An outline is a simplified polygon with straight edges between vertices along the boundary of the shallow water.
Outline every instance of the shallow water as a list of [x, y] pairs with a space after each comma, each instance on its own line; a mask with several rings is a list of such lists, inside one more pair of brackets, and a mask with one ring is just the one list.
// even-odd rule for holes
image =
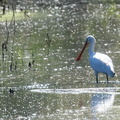
[[[120, 16], [119, 13], [119, 4], [79, 4], [76, 3], [59, 6], [35, 7], [35, 11], [30, 10], [30, 17], [22, 19], [16, 18], [15, 24], [15, 28], [10, 26], [8, 19], [8, 26], [10, 34], [9, 39], [7, 45], [7, 49], [1, 50], [1, 55], [0, 62], [1, 60], [0, 69], [1, 74], [0, 81], [0, 119], [11, 120], [15, 119], [16, 120], [64, 120], [111, 120], [119, 120], [120, 102], [120, 84], [119, 75], [120, 71], [119, 62], [119, 45], [120, 47], [119, 38], [120, 40], [119, 33]], [[101, 52], [107, 54], [112, 58], [115, 68], [116, 76], [113, 78], [109, 78], [109, 83], [106, 83], [106, 78], [104, 74], [99, 74], [99, 82], [100, 83], [96, 84], [94, 73], [90, 67], [88, 61], [88, 50], [86, 49], [80, 62], [76, 62], [75, 59], [84, 45], [85, 39], [88, 34], [94, 35], [97, 41], [95, 48], [95, 51]], [[1, 35], [0, 42], [1, 46], [6, 40], [7, 35], [6, 25], [5, 21], [0, 23], [1, 30], [0, 35]], [[9, 92], [10, 89], [14, 90], [14, 94]], [[47, 42], [51, 40], [50, 44]]]

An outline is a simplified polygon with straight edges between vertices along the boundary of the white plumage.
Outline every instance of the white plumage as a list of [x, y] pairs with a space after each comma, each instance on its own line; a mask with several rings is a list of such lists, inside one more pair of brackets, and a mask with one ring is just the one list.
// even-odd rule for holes
[[90, 36], [87, 37], [86, 40], [85, 44], [81, 52], [77, 58], [76, 61], [77, 59], [77, 61], [81, 59], [82, 53], [83, 53], [85, 49], [88, 44], [90, 45], [89, 48], [89, 59], [90, 65], [93, 69], [95, 73], [96, 79], [97, 84], [98, 82], [98, 73], [102, 73], [106, 74], [107, 81], [108, 83], [108, 74], [110, 77], [114, 77], [115, 73], [114, 71], [114, 67], [112, 61], [109, 56], [106, 55], [101, 53], [96, 52], [95, 54], [94, 49], [95, 43], [96, 41], [94, 37], [90, 35]]

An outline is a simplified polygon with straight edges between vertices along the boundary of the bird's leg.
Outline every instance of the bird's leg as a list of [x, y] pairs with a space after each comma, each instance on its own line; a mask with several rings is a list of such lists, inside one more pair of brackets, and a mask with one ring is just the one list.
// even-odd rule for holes
[[96, 81], [98, 84], [98, 73], [96, 72], [95, 71]]
[[98, 74], [96, 77], [96, 81], [98, 84]]
[[106, 74], [107, 84], [108, 82], [108, 75]]

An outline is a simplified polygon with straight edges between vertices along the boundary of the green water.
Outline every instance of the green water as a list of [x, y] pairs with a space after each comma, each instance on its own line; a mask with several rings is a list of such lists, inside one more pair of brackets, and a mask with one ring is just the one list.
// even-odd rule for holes
[[[74, 120], [111, 120], [119, 120], [120, 103], [119, 99], [120, 91], [119, 75], [120, 71], [119, 62], [120, 32], [119, 28], [120, 20], [119, 10], [120, 4], [69, 4], [71, 5], [53, 6], [49, 6], [44, 8], [40, 7], [29, 11], [29, 17], [24, 17], [23, 13], [19, 12], [15, 12], [15, 17], [13, 21], [11, 21], [12, 17], [12, 13], [8, 13], [0, 19], [0, 29], [1, 27], [0, 36], [0, 46], [8, 39], [7, 44], [7, 49], [1, 47], [0, 68], [0, 119], [3, 120]], [[80, 62], [76, 62], [75, 59], [84, 45], [85, 39], [88, 34], [94, 35], [97, 41], [95, 48], [96, 51], [109, 55], [113, 61], [117, 77], [109, 78], [109, 84], [107, 84], [105, 75], [101, 74], [99, 76], [99, 83], [96, 84], [94, 73], [90, 67], [88, 61], [88, 51], [87, 48]], [[8, 93], [10, 88], [15, 91], [13, 94]], [[7, 19], [7, 15], [11, 16]], [[8, 29], [9, 31], [9, 37], [8, 34]]]

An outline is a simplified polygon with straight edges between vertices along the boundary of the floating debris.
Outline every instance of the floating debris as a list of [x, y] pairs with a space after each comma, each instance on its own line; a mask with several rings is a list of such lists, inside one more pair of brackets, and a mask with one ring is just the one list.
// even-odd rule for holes
[[11, 89], [9, 90], [10, 94], [13, 94], [14, 92], [15, 91]]
[[28, 64], [29, 70], [30, 70], [32, 65], [30, 61]]

